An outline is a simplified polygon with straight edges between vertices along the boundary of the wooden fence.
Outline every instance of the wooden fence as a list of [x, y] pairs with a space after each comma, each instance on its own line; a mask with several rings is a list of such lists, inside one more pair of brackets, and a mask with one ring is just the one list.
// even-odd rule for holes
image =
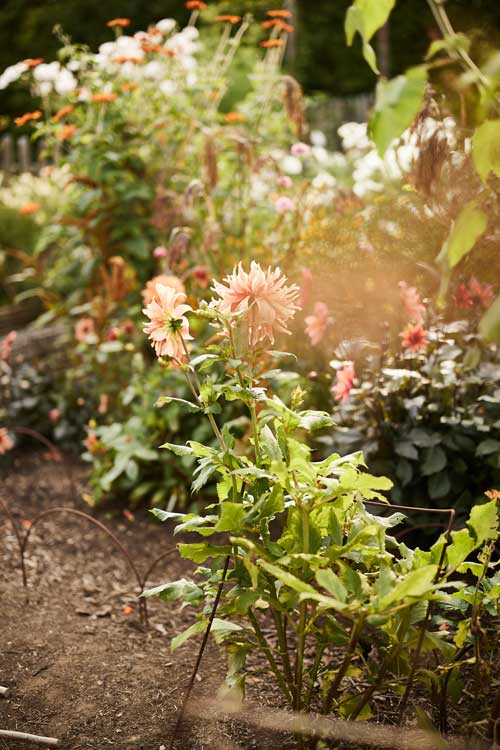
[[5, 134], [0, 139], [0, 172], [7, 174], [13, 174], [27, 172], [38, 172], [41, 165], [41, 161], [42, 141], [33, 142], [28, 136], [24, 135], [16, 137], [11, 134]]

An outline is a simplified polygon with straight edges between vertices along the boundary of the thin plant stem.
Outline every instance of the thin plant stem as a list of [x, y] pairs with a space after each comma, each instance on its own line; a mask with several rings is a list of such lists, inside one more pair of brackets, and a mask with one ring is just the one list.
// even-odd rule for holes
[[262, 650], [265, 654], [267, 658], [272, 671], [275, 676], [279, 686], [281, 689], [283, 694], [289, 703], [292, 704], [292, 697], [287, 685], [280, 671], [277, 663], [272, 653], [272, 650], [267, 641], [262, 631], [255, 615], [250, 607], [248, 611], [248, 616], [254, 630], [258, 642]]
[[352, 626], [351, 633], [347, 651], [334, 679], [330, 686], [324, 701], [322, 713], [328, 713], [332, 706], [338, 695], [342, 680], [346, 674], [354, 656], [358, 642], [365, 624], [365, 619], [362, 615]]

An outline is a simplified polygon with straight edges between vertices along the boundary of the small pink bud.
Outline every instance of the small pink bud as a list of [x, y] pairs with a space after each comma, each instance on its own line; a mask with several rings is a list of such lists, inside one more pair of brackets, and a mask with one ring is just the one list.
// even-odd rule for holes
[[157, 246], [153, 251], [153, 256], [158, 259], [158, 258], [162, 258], [167, 257], [168, 253], [168, 249], [163, 246]]
[[292, 180], [289, 176], [285, 175], [281, 175], [283, 176], [278, 177], [277, 182], [278, 185], [286, 189], [290, 189], [291, 188], [293, 184]]
[[294, 205], [292, 200], [286, 196], [280, 196], [274, 203], [275, 210], [279, 213], [285, 213], [294, 210]]
[[55, 423], [60, 419], [61, 415], [60, 409], [54, 408], [49, 411], [49, 417], [52, 422]]
[[311, 148], [308, 144], [302, 142], [298, 142], [292, 145], [291, 150], [292, 155], [297, 156], [306, 156], [310, 154]]

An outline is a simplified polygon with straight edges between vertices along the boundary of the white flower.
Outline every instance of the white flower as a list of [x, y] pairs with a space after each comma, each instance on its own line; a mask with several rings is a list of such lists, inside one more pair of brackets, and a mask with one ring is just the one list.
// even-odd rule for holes
[[58, 75], [61, 69], [60, 63], [56, 61], [47, 64], [43, 63], [34, 68], [33, 75], [34, 79], [39, 82], [54, 82]]
[[76, 88], [77, 84], [77, 80], [69, 70], [65, 68], [63, 68], [58, 75], [54, 83], [54, 87], [57, 93], [61, 95], [65, 95], [72, 91]]
[[175, 83], [171, 80], [166, 79], [159, 84], [159, 88], [162, 94], [169, 96], [173, 95], [176, 91], [176, 87]]
[[291, 155], [285, 155], [281, 161], [281, 170], [287, 174], [292, 175], [297, 175], [301, 174], [303, 167], [301, 160], [295, 156]]
[[28, 66], [24, 63], [20, 62], [6, 68], [0, 76], [0, 90], [7, 88], [10, 84], [18, 80], [21, 75], [28, 70]]
[[163, 35], [167, 35], [171, 33], [175, 29], [176, 25], [176, 20], [169, 18], [164, 18], [157, 22], [155, 26]]
[[152, 79], [158, 78], [162, 75], [163, 71], [162, 66], [157, 60], [152, 60], [145, 65], [142, 70], [145, 78], [154, 78]]
[[344, 124], [338, 128], [338, 133], [342, 140], [342, 143], [344, 150], [348, 151], [352, 149], [357, 149], [362, 150], [367, 148], [371, 145], [367, 135], [367, 123], [362, 123], [350, 122]]
[[315, 189], [322, 190], [327, 188], [331, 188], [335, 186], [337, 182], [334, 176], [326, 172], [320, 172], [312, 181], [312, 187]]
[[310, 140], [313, 146], [322, 147], [326, 147], [327, 143], [327, 139], [325, 135], [321, 130], [316, 129], [311, 131], [310, 136]]
[[358, 197], [363, 198], [367, 194], [371, 192], [382, 192], [384, 189], [384, 185], [373, 180], [367, 179], [363, 181], [356, 182], [353, 188], [353, 191]]
[[329, 156], [328, 152], [325, 147], [317, 146], [312, 147], [312, 154], [318, 163], [322, 164], [326, 164], [329, 160]]

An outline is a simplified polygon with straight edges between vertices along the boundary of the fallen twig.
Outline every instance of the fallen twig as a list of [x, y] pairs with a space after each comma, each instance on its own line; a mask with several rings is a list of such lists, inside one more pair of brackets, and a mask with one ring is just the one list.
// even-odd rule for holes
[[54, 747], [61, 745], [59, 739], [48, 737], [35, 735], [27, 733], [0, 729], [0, 738], [3, 737], [31, 742]]

